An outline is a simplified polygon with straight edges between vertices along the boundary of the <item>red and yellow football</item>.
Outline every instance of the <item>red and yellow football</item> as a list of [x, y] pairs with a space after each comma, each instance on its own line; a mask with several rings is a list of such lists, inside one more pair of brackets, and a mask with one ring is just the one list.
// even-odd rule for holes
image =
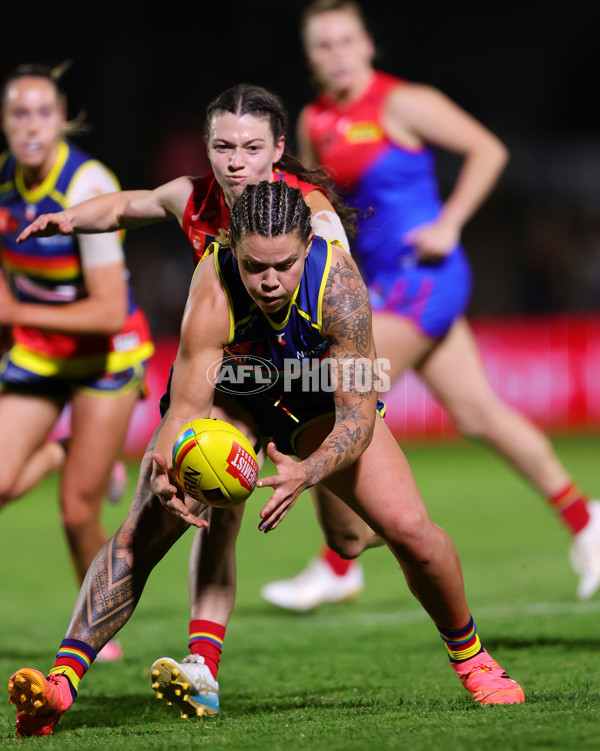
[[173, 447], [173, 467], [178, 484], [191, 497], [214, 507], [225, 508], [236, 506], [244, 502], [253, 491], [257, 481], [259, 467], [255, 451], [246, 436], [234, 426], [224, 421], [212, 418], [199, 418], [186, 424], [179, 433]]

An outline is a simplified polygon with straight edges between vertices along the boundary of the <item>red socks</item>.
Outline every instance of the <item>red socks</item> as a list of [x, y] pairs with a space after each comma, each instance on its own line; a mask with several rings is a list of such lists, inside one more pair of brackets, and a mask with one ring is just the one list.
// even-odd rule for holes
[[549, 503], [559, 516], [563, 522], [571, 531], [574, 536], [585, 527], [589, 519], [589, 512], [587, 506], [589, 499], [576, 484], [572, 482], [555, 495], [549, 497]]
[[224, 636], [226, 631], [226, 627], [212, 621], [196, 619], [198, 620], [191, 620], [189, 626], [189, 648], [191, 653], [199, 655], [203, 657], [206, 665], [216, 680], [218, 670]]
[[326, 562], [337, 576], [344, 576], [348, 571], [354, 562], [352, 559], [344, 559], [328, 547], [323, 547], [321, 554], [321, 559]]

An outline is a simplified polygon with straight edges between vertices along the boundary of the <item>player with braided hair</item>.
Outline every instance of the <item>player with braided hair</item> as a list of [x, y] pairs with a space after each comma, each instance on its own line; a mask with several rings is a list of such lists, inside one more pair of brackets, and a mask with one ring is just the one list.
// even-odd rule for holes
[[[188, 497], [173, 481], [171, 454], [176, 437], [186, 421], [216, 415], [236, 424], [253, 444], [258, 439], [269, 440], [267, 450], [278, 474], [260, 479], [258, 485], [274, 489], [260, 513], [259, 530], [267, 533], [279, 527], [303, 490], [323, 481], [361, 516], [365, 528], [376, 529], [400, 566], [409, 587], [438, 629], [455, 673], [479, 704], [523, 703], [523, 689], [503, 671], [483, 647], [467, 603], [458, 554], [449, 536], [429, 518], [405, 456], [379, 414], [375, 384], [365, 390], [363, 379], [354, 378], [358, 362], [376, 372], [369, 294], [351, 257], [335, 244], [313, 234], [310, 211], [300, 190], [280, 181], [247, 185], [232, 210], [228, 245], [213, 242], [195, 272], [182, 322], [180, 346], [173, 367], [165, 414], [150, 443], [141, 464], [137, 489], [126, 520], [93, 560], [54, 665], [48, 677], [34, 668], [21, 668], [9, 679], [10, 700], [17, 704], [17, 732], [21, 735], [48, 735], [74, 699], [81, 679], [100, 648], [123, 627], [135, 610], [150, 571], [191, 524], [209, 532], [221, 509], [205, 517], [202, 504]], [[212, 365], [227, 352], [253, 352], [265, 342], [282, 367], [287, 414], [275, 410], [268, 391], [243, 390], [225, 395], [216, 388]], [[154, 679], [164, 687], [165, 698], [182, 706], [184, 717], [191, 708], [199, 715], [218, 713], [218, 685], [188, 663], [192, 677], [189, 683], [170, 682], [169, 667], [157, 661]], [[290, 377], [299, 369], [319, 375], [323, 366], [332, 377], [334, 388], [324, 388], [322, 378], [311, 378], [308, 390], [303, 380]], [[350, 555], [358, 554], [364, 540], [356, 540]], [[283, 332], [287, 350], [280, 352], [279, 332]], [[227, 557], [226, 551], [217, 550], [215, 562]], [[336, 528], [325, 526], [327, 539]]]
[[[260, 86], [244, 83], [228, 88], [207, 105], [203, 129], [211, 170], [201, 177], [179, 177], [153, 190], [124, 191], [96, 197], [61, 212], [40, 216], [20, 234], [21, 243], [30, 237], [51, 236], [59, 233], [84, 237], [89, 233], [99, 233], [132, 228], [160, 221], [176, 219], [192, 245], [196, 259], [200, 259], [221, 230], [229, 229], [232, 206], [247, 184], [283, 181], [300, 190], [312, 215], [312, 227], [316, 234], [339, 243], [345, 249], [356, 228], [356, 212], [344, 205], [338, 196], [332, 179], [321, 169], [307, 169], [287, 150], [285, 140], [288, 118], [284, 105], [277, 95]], [[221, 510], [211, 525], [210, 541], [200, 529], [194, 541], [190, 562], [191, 616], [189, 626], [189, 657], [199, 660], [207, 681], [216, 682], [223, 640], [235, 600], [235, 543], [244, 507]], [[228, 564], [216, 568], [210, 557], [216, 546], [228, 553]], [[286, 414], [285, 404], [280, 403], [272, 410], [274, 419]], [[330, 495], [324, 488], [323, 495], [329, 499]]]

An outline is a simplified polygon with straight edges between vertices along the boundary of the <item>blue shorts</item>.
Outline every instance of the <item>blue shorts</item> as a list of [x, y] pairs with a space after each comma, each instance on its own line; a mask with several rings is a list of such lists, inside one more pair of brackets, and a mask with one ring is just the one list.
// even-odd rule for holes
[[446, 335], [456, 319], [463, 315], [470, 301], [472, 290], [472, 272], [465, 252], [461, 245], [456, 250], [437, 263], [417, 263], [407, 264], [393, 276], [388, 273], [376, 275], [368, 284], [368, 288], [373, 312], [388, 312], [410, 319], [424, 335], [434, 338], [441, 338]]
[[8, 351], [0, 363], [0, 393], [15, 393], [49, 399], [61, 403], [66, 404], [76, 392], [97, 396], [114, 397], [138, 389], [142, 398], [146, 396], [145, 376], [147, 361], [143, 361], [123, 371], [114, 373], [99, 372], [80, 377], [66, 377], [60, 374], [51, 376], [41, 375], [13, 362]]

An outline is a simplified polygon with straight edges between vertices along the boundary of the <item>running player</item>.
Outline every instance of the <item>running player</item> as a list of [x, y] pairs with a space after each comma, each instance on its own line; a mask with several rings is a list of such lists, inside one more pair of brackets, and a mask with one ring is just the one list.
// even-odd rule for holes
[[[466, 601], [459, 558], [451, 539], [428, 515], [402, 451], [377, 412], [377, 392], [352, 376], [357, 362], [375, 372], [375, 357], [368, 292], [352, 259], [340, 247], [313, 234], [310, 211], [299, 190], [281, 181], [247, 185], [233, 207], [227, 244], [214, 243], [196, 269], [183, 318], [180, 345], [173, 368], [165, 415], [151, 440], [140, 469], [138, 486], [127, 519], [96, 557], [89, 570], [56, 661], [48, 677], [32, 667], [19, 669], [9, 680], [10, 701], [16, 704], [18, 735], [49, 735], [73, 701], [80, 681], [100, 648], [124, 625], [135, 610], [150, 571], [191, 524], [210, 530], [220, 511], [207, 520], [201, 517], [203, 505], [186, 496], [172, 481], [171, 452], [177, 434], [189, 419], [218, 415], [236, 423], [251, 441], [270, 438], [268, 453], [278, 472], [258, 482], [274, 491], [260, 513], [259, 531], [276, 530], [303, 490], [324, 481], [362, 516], [362, 536], [355, 539], [353, 556], [376, 529], [402, 569], [408, 585], [439, 631], [454, 671], [474, 700], [481, 704], [509, 704], [525, 702], [524, 693], [483, 648]], [[311, 389], [305, 390], [302, 379], [291, 379], [281, 398], [287, 409], [278, 411], [269, 392], [243, 391], [225, 396], [207, 376], [212, 364], [229, 350], [252, 352], [266, 343], [283, 375], [297, 373], [300, 365], [313, 375]], [[187, 693], [157, 661], [155, 673], [166, 699], [186, 706]], [[205, 697], [198, 714], [215, 714], [210, 705], [218, 688], [198, 678], [193, 687]], [[322, 362], [330, 363], [333, 388], [323, 387]], [[227, 563], [227, 551], [217, 550], [214, 561]], [[325, 534], [335, 531], [325, 522]]]
[[[31, 239], [19, 245], [16, 238], [23, 227], [41, 212], [65, 208], [90, 196], [119, 189], [113, 173], [64, 138], [70, 127], [66, 119], [66, 99], [57, 82], [57, 73], [46, 66], [22, 65], [8, 76], [1, 91], [2, 125], [9, 149], [0, 158], [1, 258], [6, 277], [0, 273], [0, 325], [11, 328], [13, 340], [0, 365], [0, 453], [4, 461], [0, 487], [0, 506], [23, 495], [52, 469], [62, 468], [60, 495], [62, 520], [78, 582], [82, 582], [90, 562], [107, 538], [100, 519], [101, 503], [107, 491], [113, 466], [120, 456], [132, 410], [143, 392], [144, 366], [154, 351], [146, 319], [135, 303], [127, 283], [123, 249], [119, 235]], [[71, 432], [66, 453], [61, 443], [47, 440], [65, 405], [71, 408]], [[111, 644], [102, 658], [120, 657], [118, 644]]]
[[[301, 111], [298, 126], [299, 153], [305, 164], [326, 165], [350, 206], [374, 210], [373, 217], [362, 219], [352, 250], [368, 287], [374, 314], [374, 334], [378, 356], [390, 360], [392, 382], [413, 367], [445, 409], [461, 434], [485, 440], [541, 494], [572, 536], [571, 561], [580, 578], [576, 594], [583, 599], [591, 598], [600, 585], [600, 502], [589, 499], [564, 468], [547, 438], [534, 424], [499, 400], [488, 383], [471, 329], [464, 315], [471, 296], [471, 270], [460, 240], [461, 230], [488, 195], [507, 161], [506, 148], [496, 137], [441, 92], [431, 87], [403, 80], [373, 68], [375, 48], [359, 5], [351, 0], [316, 0], [303, 11], [301, 35], [310, 71], [321, 88], [318, 97]], [[357, 561], [344, 560], [327, 547], [298, 576], [266, 584], [261, 593], [268, 602], [283, 608], [300, 611], [351, 597], [362, 589], [362, 568]], [[454, 188], [443, 203], [437, 185], [431, 146], [450, 150], [465, 158]]]

